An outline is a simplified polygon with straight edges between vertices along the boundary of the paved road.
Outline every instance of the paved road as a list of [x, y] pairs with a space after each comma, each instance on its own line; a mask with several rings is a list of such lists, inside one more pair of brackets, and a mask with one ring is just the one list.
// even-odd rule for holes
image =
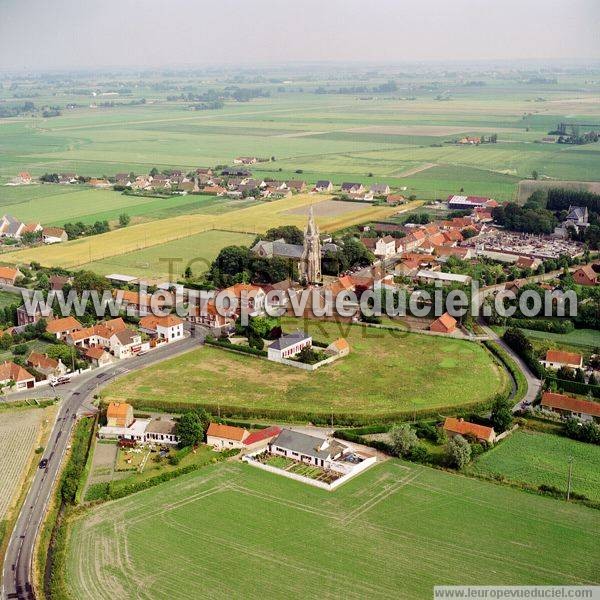
[[[97, 369], [73, 379], [71, 383], [56, 388], [56, 392], [62, 397], [60, 408], [47, 446], [42, 457], [49, 460], [46, 469], [39, 469], [36, 473], [10, 539], [3, 568], [3, 582], [0, 596], [2, 600], [15, 599], [22, 600], [35, 598], [31, 585], [31, 569], [36, 537], [48, 506], [54, 482], [57, 477], [78, 414], [82, 414], [91, 408], [91, 399], [97, 390], [121, 375], [137, 370], [188, 351], [198, 346], [203, 340], [203, 335], [169, 344], [138, 357], [122, 360], [117, 363], [103, 368]], [[31, 396], [33, 390], [9, 395], [11, 399], [20, 399]], [[45, 390], [47, 396], [49, 390]]]

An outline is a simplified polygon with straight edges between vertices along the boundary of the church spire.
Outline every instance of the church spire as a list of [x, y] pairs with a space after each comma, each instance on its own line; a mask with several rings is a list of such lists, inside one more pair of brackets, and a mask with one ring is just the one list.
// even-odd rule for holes
[[321, 245], [319, 231], [314, 219], [313, 205], [309, 209], [308, 221], [305, 230], [304, 237], [303, 252], [300, 266], [301, 276], [308, 285], [317, 284], [322, 282], [321, 265]]

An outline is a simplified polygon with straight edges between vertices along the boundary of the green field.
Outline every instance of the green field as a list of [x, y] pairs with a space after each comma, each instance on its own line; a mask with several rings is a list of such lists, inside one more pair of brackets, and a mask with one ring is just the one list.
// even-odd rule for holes
[[17, 304], [22, 304], [22, 298], [20, 294], [16, 294], [4, 291], [0, 291], [0, 309], [10, 305]]
[[[447, 408], [484, 401], [503, 389], [506, 384], [506, 375], [481, 345], [467, 341], [331, 323], [311, 322], [307, 328], [315, 339], [332, 341], [341, 336], [346, 337], [351, 347], [350, 355], [314, 372], [307, 372], [254, 357], [207, 346], [161, 363], [157, 366], [126, 375], [103, 392], [105, 398], [126, 400], [138, 406], [184, 402], [202, 404], [215, 413], [218, 408], [231, 414], [276, 415], [280, 418], [288, 416], [303, 420], [309, 415], [342, 419], [352, 416], [361, 421], [387, 419], [406, 412]], [[285, 320], [286, 332], [305, 325], [300, 321]]]
[[510, 436], [488, 452], [480, 456], [470, 468], [473, 472], [488, 475], [501, 475], [511, 481], [522, 482], [536, 486], [544, 484], [556, 487], [566, 492], [569, 457], [573, 457], [573, 468], [572, 491], [582, 494], [595, 501], [600, 501], [600, 447], [552, 434], [520, 430]]
[[95, 599], [137, 597], [165, 600], [177, 597], [250, 598], [266, 595], [270, 598], [431, 598], [433, 585], [598, 584], [597, 511], [578, 505], [571, 505], [504, 487], [394, 460], [374, 467], [332, 493], [323, 491], [240, 463], [221, 463], [126, 498], [88, 509], [72, 523], [66, 559], [65, 579], [73, 598]]
[[590, 350], [600, 346], [600, 335], [597, 330], [589, 329], [578, 329], [566, 334], [558, 334], [524, 329], [523, 331], [527, 336], [533, 340], [543, 340], [555, 342], [561, 347], [568, 346], [586, 348]]
[[[230, 245], [250, 245], [256, 236], [238, 233], [215, 230], [184, 237], [174, 241], [85, 264], [83, 268], [90, 269], [102, 275], [113, 273], [118, 273], [148, 278], [162, 278], [172, 276], [170, 280], [174, 281], [183, 277], [186, 267], [190, 263], [194, 277], [204, 272], [223, 247]], [[170, 265], [173, 266], [170, 274]]]
[[105, 220], [116, 223], [120, 214], [125, 213], [129, 215], [134, 223], [192, 213], [217, 214], [244, 207], [245, 202], [233, 202], [226, 199], [200, 195], [175, 196], [167, 198], [157, 198], [126, 195], [112, 190], [96, 189], [81, 185], [64, 186], [60, 185], [46, 184], [17, 187], [0, 186], [0, 210], [10, 214], [26, 222], [39, 222], [44, 225], [62, 226], [67, 222], [80, 221], [87, 224]]

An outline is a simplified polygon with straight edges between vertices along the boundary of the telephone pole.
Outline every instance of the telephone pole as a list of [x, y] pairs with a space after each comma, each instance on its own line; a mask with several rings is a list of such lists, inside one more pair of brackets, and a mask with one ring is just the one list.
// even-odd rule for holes
[[568, 477], [567, 494], [566, 498], [567, 502], [570, 500], [572, 481], [572, 477], [573, 463], [574, 459], [573, 456], [569, 456], [568, 461], [569, 466], [568, 471]]

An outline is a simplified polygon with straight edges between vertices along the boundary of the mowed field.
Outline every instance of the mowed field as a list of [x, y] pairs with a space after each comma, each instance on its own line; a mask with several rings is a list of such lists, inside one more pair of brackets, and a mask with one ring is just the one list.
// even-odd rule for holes
[[32, 457], [39, 434], [42, 421], [47, 413], [43, 410], [36, 408], [28, 410], [17, 409], [12, 411], [4, 410], [0, 413], [0, 521], [5, 518], [10, 507], [13, 502], [25, 475], [26, 470]]
[[572, 491], [585, 495], [593, 501], [600, 501], [600, 447], [556, 435], [524, 430], [519, 430], [500, 443], [496, 447], [480, 456], [470, 468], [473, 472], [489, 475], [500, 475], [511, 481], [528, 483], [537, 486], [544, 484], [556, 487], [566, 492], [569, 457], [573, 457], [573, 468]]
[[194, 277], [206, 271], [222, 247], [233, 245], [250, 245], [256, 236], [239, 233], [214, 230], [210, 230], [203, 233], [185, 237], [174, 241], [102, 260], [84, 264], [83, 268], [92, 270], [98, 274], [105, 275], [112, 273], [118, 273], [137, 276], [151, 279], [168, 277], [170, 282], [182, 278], [189, 263]]
[[[252, 205], [222, 214], [191, 214], [158, 220], [118, 229], [102, 234], [44, 247], [20, 250], [2, 255], [2, 262], [13, 264], [23, 264], [35, 260], [48, 267], [55, 266], [71, 268], [155, 246], [214, 229], [228, 230], [251, 234], [262, 233], [271, 227], [288, 224], [305, 227], [309, 205], [329, 200], [330, 196], [303, 194], [284, 199], [270, 202], [258, 201]], [[321, 231], [333, 231], [356, 223], [385, 218], [401, 211], [409, 210], [419, 205], [419, 201], [400, 207], [374, 206], [357, 203], [354, 211], [346, 212], [347, 203], [339, 202], [340, 214], [330, 211], [327, 216], [315, 217]], [[305, 211], [297, 211], [301, 207], [305, 207]], [[297, 209], [291, 214], [290, 209]]]
[[72, 597], [90, 600], [133, 597], [170, 600], [174, 598], [252, 598], [266, 595], [272, 599], [328, 598], [405, 598], [409, 600], [432, 598], [433, 585], [562, 585], [598, 584], [598, 518], [595, 510], [396, 460], [377, 465], [331, 493], [238, 463], [221, 463], [114, 502], [90, 508], [72, 522], [67, 553], [65, 578]]
[[87, 224], [105, 220], [116, 223], [120, 214], [125, 213], [129, 215], [134, 223], [192, 213], [218, 214], [246, 206], [246, 202], [201, 195], [174, 196], [169, 198], [156, 198], [125, 195], [112, 190], [96, 189], [83, 185], [66, 185], [46, 184], [15, 187], [0, 186], [0, 210], [26, 222], [38, 222], [43, 225], [62, 226], [67, 222], [82, 222]]
[[331, 341], [343, 335], [351, 346], [350, 355], [314, 372], [308, 372], [246, 355], [208, 346], [163, 362], [157, 366], [129, 374], [104, 390], [103, 395], [108, 400], [125, 400], [139, 407], [182, 402], [197, 403], [216, 413], [218, 404], [222, 412], [262, 415], [287, 415], [301, 419], [308, 415], [333, 416], [341, 419], [350, 416], [362, 421], [389, 419], [401, 413], [458, 406], [486, 400], [504, 388], [507, 376], [482, 346], [468, 341], [390, 331], [353, 325], [285, 320], [285, 331], [292, 331], [298, 327], [307, 329], [316, 340]]

